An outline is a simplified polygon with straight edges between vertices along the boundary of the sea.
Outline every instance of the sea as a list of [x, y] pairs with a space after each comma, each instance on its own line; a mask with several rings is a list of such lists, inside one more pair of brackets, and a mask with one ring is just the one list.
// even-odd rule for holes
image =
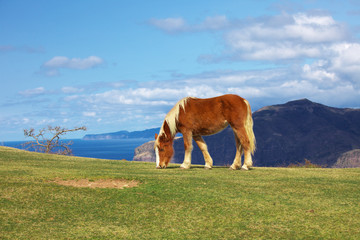
[[[102, 140], [86, 140], [78, 139], [66, 140], [62, 140], [65, 142], [70, 141], [74, 142], [70, 147], [74, 156], [94, 158], [105, 159], [120, 160], [124, 159], [128, 160], [132, 160], [134, 156], [134, 152], [135, 148], [149, 141], [153, 140], [153, 138], [136, 138], [132, 139], [124, 139]], [[10, 141], [8, 142], [0, 142], [0, 146], [6, 146], [21, 149], [25, 148], [21, 145], [28, 141]]]

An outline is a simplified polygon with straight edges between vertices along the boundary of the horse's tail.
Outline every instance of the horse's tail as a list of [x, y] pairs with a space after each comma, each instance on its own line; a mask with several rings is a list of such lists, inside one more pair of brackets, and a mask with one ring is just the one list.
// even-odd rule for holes
[[245, 127], [246, 133], [248, 137], [250, 144], [250, 151], [252, 154], [253, 155], [255, 151], [256, 147], [256, 141], [255, 136], [253, 130], [253, 122], [251, 109], [250, 105], [248, 101], [244, 99], [245, 104], [246, 102], [247, 108], [247, 115], [245, 123]]

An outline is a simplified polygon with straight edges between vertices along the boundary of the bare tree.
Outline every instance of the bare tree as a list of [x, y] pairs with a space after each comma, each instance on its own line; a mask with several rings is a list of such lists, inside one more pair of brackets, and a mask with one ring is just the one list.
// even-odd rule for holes
[[30, 141], [23, 144], [24, 147], [38, 152], [49, 153], [54, 153], [62, 155], [71, 155], [72, 151], [70, 147], [74, 142], [70, 141], [65, 142], [60, 138], [67, 133], [81, 130], [86, 131], [86, 127], [85, 126], [72, 129], [63, 128], [59, 126], [54, 127], [48, 126], [49, 127], [38, 130], [38, 134], [34, 131], [36, 130], [32, 128], [28, 130], [26, 129], [24, 130], [24, 134], [26, 137], [30, 137], [34, 139], [34, 141]]

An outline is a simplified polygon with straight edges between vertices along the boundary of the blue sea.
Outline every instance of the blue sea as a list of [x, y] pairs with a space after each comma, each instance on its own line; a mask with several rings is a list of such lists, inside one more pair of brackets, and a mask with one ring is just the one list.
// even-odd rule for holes
[[[105, 159], [122, 160], [120, 159], [132, 160], [134, 155], [135, 148], [141, 145], [146, 142], [153, 140], [153, 138], [149, 139], [145, 138], [139, 138], [135, 139], [127, 139], [105, 140], [80, 140], [82, 139], [64, 140], [67, 141], [72, 141], [73, 143], [70, 147], [74, 156], [96, 158]], [[22, 149], [22, 144], [27, 141], [12, 141], [10, 142], [0, 142], [0, 145]]]

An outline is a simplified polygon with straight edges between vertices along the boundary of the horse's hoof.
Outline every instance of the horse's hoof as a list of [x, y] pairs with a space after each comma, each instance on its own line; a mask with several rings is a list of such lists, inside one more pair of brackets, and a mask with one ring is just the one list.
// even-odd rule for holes
[[242, 166], [244, 167], [241, 167], [241, 171], [242, 170], [248, 171], [249, 169], [249, 168], [245, 166], [246, 167]]
[[204, 169], [207, 170], [212, 170], [212, 167], [209, 167], [205, 166]]
[[185, 170], [190, 169], [190, 167], [188, 167], [180, 166], [180, 169], [184, 169]]
[[231, 165], [229, 169], [232, 170], [238, 170], [240, 167], [241, 166]]

